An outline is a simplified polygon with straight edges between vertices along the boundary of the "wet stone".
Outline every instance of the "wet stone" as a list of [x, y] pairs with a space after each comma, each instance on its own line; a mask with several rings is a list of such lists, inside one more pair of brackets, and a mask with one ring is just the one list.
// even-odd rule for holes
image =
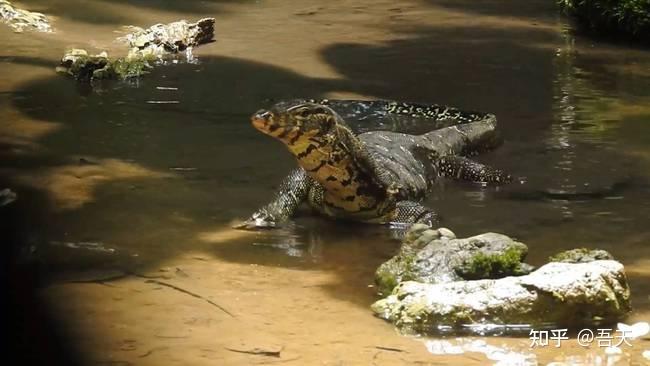
[[439, 228], [438, 231], [439, 233], [443, 238], [454, 239], [456, 238], [456, 235], [450, 230], [446, 228]]
[[414, 224], [412, 228], [406, 235], [404, 242], [398, 254], [380, 266], [374, 275], [379, 294], [389, 294], [398, 283], [405, 281], [416, 281], [426, 283], [443, 283], [470, 279], [499, 278], [511, 275], [522, 275], [528, 273], [532, 267], [521, 263], [527, 253], [526, 245], [501, 234], [493, 233], [487, 233], [464, 239], [457, 239], [454, 233], [444, 228], [436, 230], [424, 228]]
[[[61, 73], [68, 74], [81, 81], [87, 81], [111, 79], [124, 80], [137, 78], [149, 73], [154, 66], [164, 61], [167, 56], [175, 54], [181, 51], [188, 51], [193, 47], [212, 41], [214, 34], [214, 18], [204, 18], [195, 23], [188, 23], [184, 20], [165, 25], [157, 24], [147, 29], [132, 27], [134, 32], [118, 39], [125, 42], [131, 47], [126, 57], [110, 58], [106, 52], [93, 55], [82, 49], [72, 49], [67, 51], [56, 70]], [[188, 60], [192, 57], [190, 52], [185, 52]]]
[[549, 263], [528, 275], [491, 280], [461, 281], [439, 284], [428, 284], [411, 281], [400, 283], [390, 296], [373, 304], [372, 309], [376, 315], [392, 322], [404, 330], [422, 333], [435, 333], [441, 329], [480, 329], [477, 325], [492, 325], [525, 324], [531, 327], [549, 325], [574, 328], [613, 324], [631, 312], [630, 293], [622, 263], [610, 260], [599, 260], [587, 263]]
[[578, 248], [558, 253], [550, 257], [548, 261], [553, 262], [578, 263], [584, 263], [593, 261], [598, 260], [613, 260], [614, 258], [610, 253], [604, 250], [596, 249]]

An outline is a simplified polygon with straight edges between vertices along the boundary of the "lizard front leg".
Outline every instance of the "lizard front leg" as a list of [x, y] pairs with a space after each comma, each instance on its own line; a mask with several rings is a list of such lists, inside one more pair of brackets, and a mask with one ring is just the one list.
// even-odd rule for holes
[[291, 218], [299, 206], [307, 197], [310, 188], [313, 184], [313, 181], [302, 168], [297, 168], [290, 173], [282, 182], [270, 203], [267, 204], [254, 212], [249, 219], [242, 223], [234, 226], [234, 228], [241, 229], [270, 228], [276, 227], [281, 223]]
[[400, 201], [396, 203], [390, 224], [397, 225], [409, 225], [416, 223], [421, 223], [432, 226], [440, 221], [440, 217], [432, 210], [422, 205], [421, 203], [413, 201]]

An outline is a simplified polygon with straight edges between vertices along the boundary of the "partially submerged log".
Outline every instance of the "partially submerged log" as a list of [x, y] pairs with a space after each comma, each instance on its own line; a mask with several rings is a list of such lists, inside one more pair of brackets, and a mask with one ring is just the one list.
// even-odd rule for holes
[[168, 57], [186, 50], [186, 56], [191, 62], [191, 49], [196, 46], [213, 41], [214, 35], [214, 18], [204, 18], [195, 23], [188, 23], [184, 20], [165, 25], [157, 24], [147, 29], [135, 27], [130, 28], [133, 32], [117, 39], [129, 44], [130, 48], [127, 56], [111, 59], [105, 51], [94, 56], [82, 49], [74, 49], [67, 51], [57, 69], [58, 72], [69, 74], [78, 80], [85, 81], [104, 79], [113, 79], [122, 80], [136, 78], [148, 73], [156, 64], [162, 62]]
[[26, 29], [32, 29], [43, 32], [51, 32], [51, 27], [47, 18], [44, 14], [36, 12], [32, 12], [22, 9], [14, 7], [8, 0], [0, 0], [0, 19], [6, 23], [16, 32], [22, 32]]

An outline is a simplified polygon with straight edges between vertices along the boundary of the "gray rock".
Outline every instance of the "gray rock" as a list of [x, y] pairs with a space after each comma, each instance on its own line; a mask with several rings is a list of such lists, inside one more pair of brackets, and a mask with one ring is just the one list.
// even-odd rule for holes
[[465, 329], [469, 326], [496, 324], [526, 324], [532, 326], [548, 323], [558, 327], [591, 326], [601, 324], [611, 324], [623, 318], [630, 310], [630, 292], [622, 263], [610, 260], [598, 260], [587, 263], [549, 263], [528, 275], [491, 280], [460, 281], [440, 284], [428, 284], [411, 281], [400, 283], [389, 297], [373, 303], [372, 308], [376, 315], [392, 322], [404, 330], [428, 333], [434, 333], [443, 328]]
[[502, 234], [488, 233], [464, 239], [457, 239], [454, 233], [445, 228], [434, 230], [425, 225], [414, 225], [407, 233], [403, 244], [398, 254], [380, 266], [376, 272], [375, 281], [380, 294], [389, 294], [398, 283], [405, 281], [415, 281], [433, 284], [472, 279], [501, 278], [510, 275], [522, 275], [530, 272], [532, 268], [522, 263], [527, 251], [527, 246]]
[[26, 29], [31, 29], [43, 32], [51, 32], [51, 27], [48, 20], [44, 14], [29, 11], [14, 7], [8, 0], [0, 0], [0, 19], [9, 25], [14, 31], [19, 33], [22, 32]]
[[69, 49], [64, 55], [59, 66], [56, 69], [57, 72], [69, 74], [79, 80], [106, 79], [115, 78], [111, 64], [111, 63], [106, 52], [103, 52], [96, 55], [90, 55], [86, 50], [80, 49]]

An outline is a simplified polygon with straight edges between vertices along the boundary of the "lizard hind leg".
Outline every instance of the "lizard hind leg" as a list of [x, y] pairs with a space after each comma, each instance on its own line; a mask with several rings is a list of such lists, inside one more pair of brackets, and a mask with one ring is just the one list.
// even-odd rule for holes
[[390, 224], [394, 226], [409, 226], [415, 223], [422, 223], [431, 226], [435, 225], [440, 221], [440, 217], [435, 212], [418, 202], [412, 201], [400, 201], [396, 203], [395, 210], [391, 220]]
[[459, 156], [445, 156], [437, 160], [436, 163], [438, 169], [439, 175], [450, 178], [477, 183], [494, 184], [504, 184], [512, 182], [513, 177], [503, 171], [474, 161], [465, 157]]

